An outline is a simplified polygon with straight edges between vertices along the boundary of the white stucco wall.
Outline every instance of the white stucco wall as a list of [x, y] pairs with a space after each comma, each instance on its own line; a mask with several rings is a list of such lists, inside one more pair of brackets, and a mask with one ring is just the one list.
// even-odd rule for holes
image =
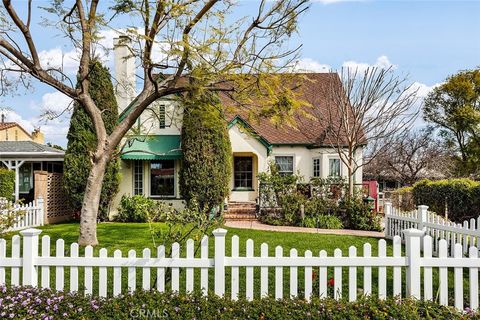
[[[183, 109], [175, 102], [170, 99], [163, 99], [155, 102], [147, 109], [143, 112], [140, 118], [140, 122], [142, 127], [142, 133], [146, 134], [159, 135], [180, 135], [181, 131], [183, 114]], [[160, 129], [158, 119], [154, 112], [158, 113], [159, 108], [161, 105], [165, 105], [165, 128]]]

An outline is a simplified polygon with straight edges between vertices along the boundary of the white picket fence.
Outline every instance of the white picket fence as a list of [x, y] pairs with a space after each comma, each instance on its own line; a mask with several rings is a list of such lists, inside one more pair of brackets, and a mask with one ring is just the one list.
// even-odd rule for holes
[[[144, 249], [140, 258], [133, 249], [125, 256], [117, 249], [109, 256], [106, 248], [100, 249], [98, 256], [94, 256], [92, 246], [85, 247], [85, 256], [79, 256], [79, 246], [75, 243], [71, 244], [66, 257], [64, 240], [60, 239], [56, 241], [55, 256], [50, 256], [50, 236], [43, 236], [41, 240], [41, 251], [39, 255], [39, 236], [41, 229], [27, 229], [12, 237], [11, 257], [6, 257], [7, 245], [5, 239], [0, 239], [0, 285], [4, 285], [9, 275], [11, 285], [30, 285], [50, 288], [50, 281], [54, 280], [56, 290], [82, 291], [86, 294], [94, 294], [94, 277], [98, 284], [98, 296], [117, 296], [123, 291], [133, 291], [140, 287], [145, 290], [153, 288], [163, 292], [168, 284], [165, 275], [170, 274], [170, 285], [172, 290], [190, 292], [199, 287], [205, 293], [210, 289], [209, 272], [213, 269], [213, 289], [216, 295], [222, 296], [229, 292], [233, 300], [240, 296], [240, 270], [245, 278], [245, 297], [250, 301], [256, 296], [264, 297], [270, 294], [278, 299], [288, 296], [299, 296], [308, 300], [313, 296], [325, 297], [333, 295], [336, 300], [344, 297], [351, 301], [356, 300], [359, 294], [370, 295], [376, 292], [381, 299], [390, 295], [432, 300], [438, 296], [438, 302], [447, 306], [452, 300], [455, 307], [461, 310], [466, 306], [477, 310], [479, 297], [478, 275], [480, 264], [477, 248], [469, 248], [469, 257], [463, 257], [461, 244], [455, 244], [453, 257], [447, 256], [447, 241], [439, 240], [439, 257], [432, 257], [432, 238], [419, 230], [413, 229], [405, 230], [405, 256], [401, 254], [401, 239], [398, 235], [393, 238], [393, 255], [387, 256], [387, 245], [384, 239], [379, 240], [377, 256], [373, 255], [371, 245], [367, 242], [363, 247], [363, 256], [357, 255], [357, 247], [350, 247], [346, 256], [337, 248], [331, 257], [322, 249], [316, 257], [310, 250], [305, 251], [304, 256], [298, 256], [297, 249], [291, 249], [288, 256], [284, 256], [282, 247], [275, 247], [275, 256], [269, 256], [267, 243], [261, 244], [259, 256], [254, 254], [254, 242], [250, 239], [246, 241], [246, 256], [239, 256], [239, 239], [236, 235], [231, 238], [231, 256], [226, 256], [226, 229], [214, 229], [214, 256], [209, 258], [208, 247], [209, 238], [205, 236], [200, 243], [200, 258], [194, 255], [194, 240], [186, 241], [186, 253], [182, 254], [178, 243], [173, 243], [171, 257], [166, 257], [164, 245], [157, 248], [156, 257], [152, 257], [150, 249]], [[453, 268], [454, 292], [449, 292], [448, 279], [448, 268]], [[393, 270], [392, 287], [387, 291], [387, 270]], [[329, 291], [328, 271], [333, 269], [334, 289]], [[468, 268], [468, 292], [464, 291], [464, 268]], [[269, 275], [275, 276], [273, 282], [274, 292], [269, 292]], [[304, 271], [303, 287], [299, 289], [299, 271]], [[363, 272], [363, 292], [359, 293], [358, 281], [361, 276]], [[254, 274], [258, 275], [258, 266], [260, 270], [260, 285], [255, 285]], [[438, 281], [434, 282], [433, 268], [438, 268]], [[372, 272], [378, 268], [378, 277], [372, 282]], [[318, 291], [313, 292], [313, 282], [318, 280]], [[127, 275], [122, 288], [122, 275], [125, 271]], [[65, 279], [65, 268], [69, 268], [69, 278]], [[349, 272], [347, 278], [342, 280], [344, 270]], [[284, 278], [285, 267], [289, 272], [289, 278]], [[318, 273], [318, 279], [313, 279], [313, 272]], [[230, 280], [225, 276], [230, 270]], [[186, 272], [180, 276], [180, 268]], [[81, 268], [84, 276], [79, 277]], [[423, 257], [420, 249], [423, 244]], [[407, 277], [401, 276], [404, 270]], [[407, 290], [401, 289], [404, 283]], [[141, 270], [141, 277], [136, 273]]]
[[[38, 199], [31, 202], [27, 204], [22, 205], [9, 202], [9, 207], [12, 207], [14, 211], [20, 212], [20, 215], [16, 219], [15, 224], [10, 228], [6, 231], [15, 231], [24, 229], [32, 227], [43, 226], [44, 224], [44, 201], [42, 197], [39, 197]], [[0, 215], [4, 214], [8, 214], [7, 210], [0, 210]], [[2, 199], [0, 201], [6, 202], [8, 200]]]
[[442, 238], [446, 240], [449, 248], [448, 252], [452, 257], [454, 254], [454, 245], [459, 242], [462, 246], [462, 251], [465, 256], [469, 252], [469, 248], [473, 246], [479, 248], [480, 240], [480, 216], [477, 220], [471, 219], [460, 224], [454, 223], [432, 212], [428, 211], [428, 206], [421, 205], [415, 210], [408, 212], [403, 212], [392, 207], [391, 203], [385, 203], [385, 237], [391, 239], [397, 235], [402, 236], [402, 231], [411, 228], [415, 228], [424, 231], [425, 235], [430, 235], [433, 240], [433, 254], [438, 256], [439, 250], [439, 242]]

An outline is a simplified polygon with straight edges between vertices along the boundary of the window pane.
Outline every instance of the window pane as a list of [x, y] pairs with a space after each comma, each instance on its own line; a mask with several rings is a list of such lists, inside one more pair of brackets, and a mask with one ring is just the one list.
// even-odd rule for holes
[[175, 177], [174, 160], [161, 160], [159, 161], [152, 161], [150, 166], [151, 182], [151, 192], [150, 192], [152, 196], [174, 196], [175, 181]]
[[278, 167], [280, 175], [281, 174], [293, 174], [293, 156], [276, 156], [275, 159], [275, 161]]
[[143, 162], [141, 161], [134, 161], [134, 195], [144, 194], [143, 193]]
[[165, 118], [166, 118], [165, 113], [166, 113], [164, 104], [159, 107], [159, 128], [162, 129], [166, 127], [166, 123]]
[[313, 176], [316, 177], [320, 177], [320, 159], [313, 159]]
[[332, 176], [340, 176], [340, 159], [329, 159], [329, 175]]
[[253, 177], [253, 162], [252, 157], [234, 157], [234, 188], [253, 188], [253, 183], [252, 185]]

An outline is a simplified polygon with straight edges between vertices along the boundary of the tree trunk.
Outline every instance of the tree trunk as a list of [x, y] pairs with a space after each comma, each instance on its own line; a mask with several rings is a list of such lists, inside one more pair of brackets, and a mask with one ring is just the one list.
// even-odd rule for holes
[[353, 197], [354, 193], [354, 182], [352, 170], [350, 166], [348, 168], [348, 179], [349, 187], [348, 185], [349, 196], [352, 197]]
[[80, 220], [80, 234], [78, 242], [82, 246], [90, 245], [94, 246], [98, 244], [96, 229], [97, 218], [100, 199], [103, 181], [104, 179], [105, 171], [108, 161], [108, 157], [105, 152], [102, 156], [95, 161], [94, 160], [91, 168], [87, 182], [82, 205]]

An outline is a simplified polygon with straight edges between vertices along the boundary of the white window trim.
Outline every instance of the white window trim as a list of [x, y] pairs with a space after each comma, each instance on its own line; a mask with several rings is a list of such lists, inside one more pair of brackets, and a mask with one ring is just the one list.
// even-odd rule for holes
[[330, 175], [330, 160], [338, 159], [340, 163], [340, 168], [339, 177], [343, 178], [343, 163], [339, 156], [333, 156], [329, 155], [328, 157], [327, 155], [328, 161], [328, 173], [327, 177], [334, 177]]
[[170, 199], [177, 198], [177, 185], [178, 181], [177, 172], [177, 162], [176, 160], [172, 160], [174, 163], [174, 194], [172, 195], [152, 195], [151, 192], [151, 162], [156, 160], [150, 160], [152, 161], [148, 161], [148, 194], [149, 198], [158, 199]]
[[[314, 156], [316, 157], [312, 157], [312, 163], [311, 161], [312, 167], [312, 177], [315, 178], [322, 178], [322, 165], [323, 165], [322, 161], [322, 157], [320, 156]], [[319, 160], [320, 162], [319, 168], [320, 172], [319, 171], [319, 176], [315, 176], [315, 166], [314, 164], [315, 160]]]
[[273, 160], [276, 164], [276, 162], [275, 158], [278, 157], [292, 157], [292, 167], [293, 169], [292, 174], [294, 175], [296, 172], [296, 155], [294, 154], [272, 154], [273, 158]]

